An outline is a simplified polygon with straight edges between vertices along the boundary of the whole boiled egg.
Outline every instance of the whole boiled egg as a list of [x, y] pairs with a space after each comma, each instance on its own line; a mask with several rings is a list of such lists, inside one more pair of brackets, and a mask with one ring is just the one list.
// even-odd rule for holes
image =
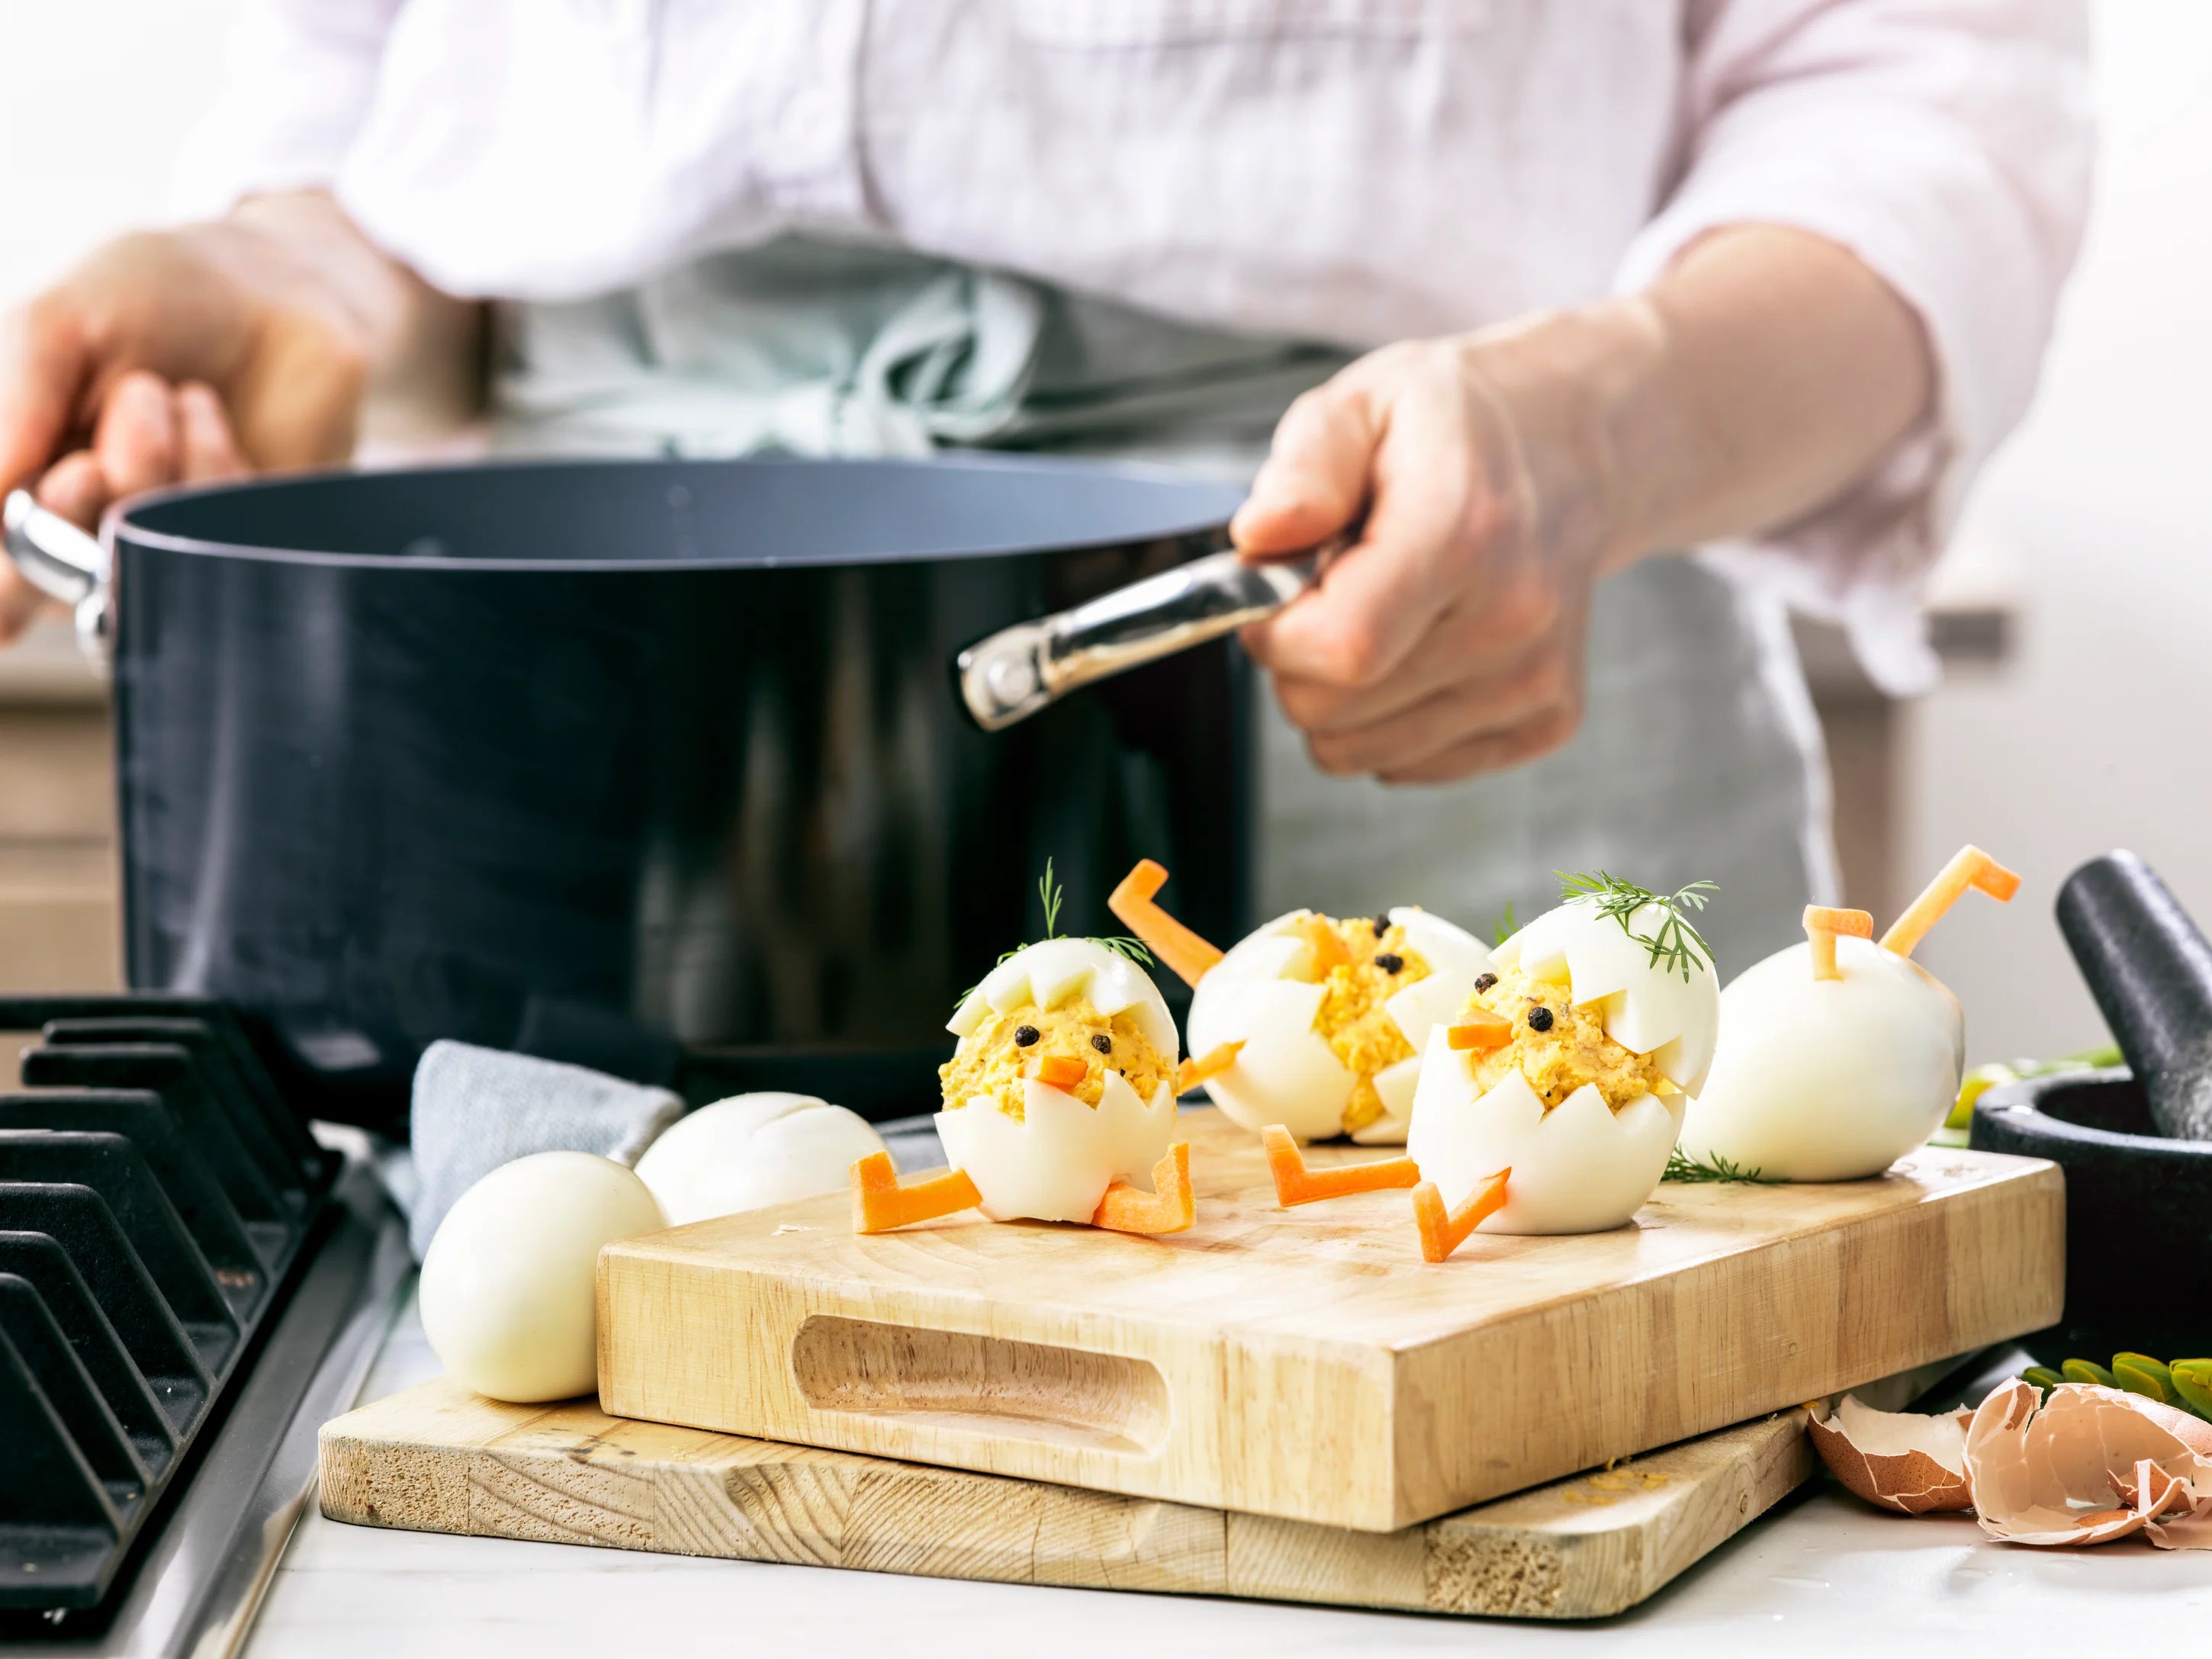
[[1422, 1174], [1453, 1206], [1502, 1170], [1510, 1170], [1504, 1204], [1481, 1221], [1480, 1231], [1507, 1234], [1601, 1231], [1626, 1223], [1660, 1182], [1680, 1128], [1684, 1098], [1703, 1085], [1712, 1059], [1718, 1022], [1718, 988], [1711, 963], [1680, 907], [1701, 902], [1701, 894], [1668, 901], [1615, 882], [1599, 893], [1563, 903], [1498, 945], [1461, 1012], [1429, 1031], [1414, 1096], [1407, 1149]]
[[495, 1169], [463, 1193], [440, 1224], [422, 1267], [418, 1291], [420, 1316], [432, 1349], [454, 1380], [494, 1399], [519, 1402], [558, 1400], [592, 1392], [596, 1386], [595, 1273], [599, 1252], [608, 1243], [659, 1230], [665, 1224], [658, 1200], [635, 1172], [605, 1157], [558, 1150], [517, 1158]]
[[842, 1190], [853, 1161], [885, 1149], [882, 1136], [860, 1115], [813, 1097], [781, 1091], [745, 1094], [708, 1104], [687, 1115], [658, 1137], [638, 1160], [635, 1171], [658, 1199], [671, 1226]]
[[1923, 1143], [1943, 1121], [1958, 1094], [1965, 1054], [1964, 1013], [1952, 993], [1909, 955], [1928, 930], [1970, 886], [2008, 900], [2019, 878], [1971, 845], [1959, 854], [1878, 944], [1867, 912], [1812, 908], [1806, 911], [1807, 941], [1779, 951], [1738, 976], [1722, 995], [1719, 1045], [1711, 1077], [1687, 1113], [1680, 1142], [1686, 1155], [1700, 1160], [1723, 1159], [1771, 1179], [1821, 1182], [1873, 1176]]
[[1339, 919], [1302, 908], [1276, 918], [1221, 953], [1165, 915], [1152, 900], [1167, 872], [1147, 860], [1117, 889], [1109, 905], [1152, 950], [1194, 988], [1187, 1030], [1193, 1059], [1184, 1081], [1200, 1083], [1228, 1118], [1253, 1132], [1279, 1124], [1300, 1142], [1346, 1134], [1364, 1144], [1401, 1144], [1406, 1139], [1422, 1048], [1433, 1027], [1451, 1017], [1491, 960], [1487, 949], [1461, 927], [1416, 908], [1401, 907], [1370, 917]]
[[1174, 1139], [1177, 1033], [1168, 1007], [1150, 977], [1127, 957], [1092, 939], [1057, 939], [1023, 948], [1001, 963], [962, 1003], [947, 1026], [959, 1039], [952, 1059], [939, 1068], [945, 1108], [934, 1120], [950, 1164], [974, 1182], [984, 1213], [996, 1220], [1091, 1221], [1110, 1183], [1147, 1180]]

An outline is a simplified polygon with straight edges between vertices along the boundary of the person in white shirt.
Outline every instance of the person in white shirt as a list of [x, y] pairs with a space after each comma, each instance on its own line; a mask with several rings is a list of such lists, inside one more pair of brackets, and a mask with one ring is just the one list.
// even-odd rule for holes
[[[1819, 739], [1782, 617], [1784, 601], [1844, 623], [1878, 683], [1911, 691], [1932, 674], [1915, 599], [1968, 478], [2024, 410], [2087, 207], [2083, 20], [2063, 0], [247, 0], [216, 114], [186, 151], [183, 223], [112, 243], [11, 315], [0, 345], [0, 479], [87, 523], [111, 501], [154, 484], [345, 460], [364, 418], [489, 416], [496, 443], [547, 452], [868, 453], [976, 444], [1168, 458], [1251, 478], [1235, 534], [1254, 556], [1306, 546], [1365, 516], [1358, 543], [1313, 593], [1245, 636], [1280, 706], [1266, 734], [1264, 901], [1346, 912], [1412, 898], [1476, 922], [1497, 902], [1541, 903], [1551, 869], [1613, 866], [1659, 887], [1713, 874], [1728, 890], [1714, 929], [1725, 970], [1786, 936], [1799, 902], [1835, 897]], [[0, 572], [0, 627], [20, 630], [37, 599]]]

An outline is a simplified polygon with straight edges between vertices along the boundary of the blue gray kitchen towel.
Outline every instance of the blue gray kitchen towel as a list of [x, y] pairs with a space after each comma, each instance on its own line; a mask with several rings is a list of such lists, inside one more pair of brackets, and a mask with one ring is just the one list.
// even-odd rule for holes
[[537, 1152], [561, 1150], [595, 1152], [629, 1165], [684, 1111], [683, 1101], [669, 1090], [631, 1083], [583, 1067], [442, 1039], [428, 1047], [417, 1066], [412, 1087], [411, 1134], [414, 1189], [410, 1211], [410, 1242], [420, 1261], [448, 1209], [470, 1186], [507, 1161]]

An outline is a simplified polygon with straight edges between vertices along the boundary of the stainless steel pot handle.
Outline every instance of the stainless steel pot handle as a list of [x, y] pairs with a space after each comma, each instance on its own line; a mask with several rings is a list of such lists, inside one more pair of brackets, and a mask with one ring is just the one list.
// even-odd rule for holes
[[0, 512], [6, 554], [26, 579], [46, 594], [73, 608], [80, 645], [96, 665], [105, 668], [108, 662], [107, 626], [110, 555], [105, 544], [56, 514], [38, 506], [29, 492], [18, 489], [9, 493]]
[[1206, 556], [1121, 587], [1066, 611], [1005, 629], [959, 653], [955, 665], [962, 697], [971, 717], [986, 731], [1000, 731], [1028, 717], [1078, 688], [1206, 642], [1277, 612], [1314, 585], [1328, 562], [1353, 539], [1346, 535], [1295, 557], [1254, 562], [1231, 550]]

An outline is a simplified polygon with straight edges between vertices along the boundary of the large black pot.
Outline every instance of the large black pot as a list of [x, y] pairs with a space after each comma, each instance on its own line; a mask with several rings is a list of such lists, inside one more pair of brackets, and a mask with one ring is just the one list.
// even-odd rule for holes
[[1104, 893], [1139, 855], [1170, 866], [1177, 908], [1203, 933], [1227, 939], [1243, 926], [1252, 823], [1247, 681], [1225, 643], [1210, 644], [1082, 692], [1002, 732], [979, 731], [954, 696], [951, 659], [976, 637], [1218, 549], [1235, 493], [1211, 484], [1091, 465], [981, 458], [921, 463], [763, 461], [510, 465], [264, 481], [143, 498], [107, 524], [128, 974], [133, 986], [212, 993], [258, 1020], [301, 1103], [322, 1115], [394, 1125], [421, 1046], [445, 1036], [666, 1075], [679, 1051], [695, 1097], [741, 1086], [800, 1086], [881, 1116], [928, 1108], [954, 1000], [1006, 947], [1040, 933], [1033, 888], [1048, 857], [1067, 890], [1062, 931], [1105, 931]]

